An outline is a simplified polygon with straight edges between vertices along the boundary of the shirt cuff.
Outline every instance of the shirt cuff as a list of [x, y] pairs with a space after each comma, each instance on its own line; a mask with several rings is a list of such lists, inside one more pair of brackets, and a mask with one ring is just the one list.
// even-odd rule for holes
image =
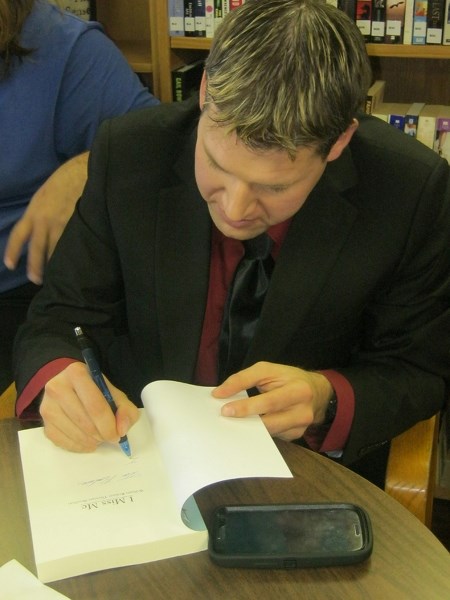
[[77, 361], [75, 359], [65, 358], [58, 358], [43, 366], [30, 380], [22, 392], [18, 397], [16, 403], [16, 414], [19, 418], [32, 420], [40, 418], [37, 405], [33, 403], [37, 398], [44, 388], [46, 383], [55, 376], [66, 368], [70, 364]]
[[335, 418], [329, 428], [325, 428], [320, 426], [310, 426], [304, 434], [304, 438], [310, 448], [315, 451], [323, 453], [330, 453], [341, 452], [345, 446], [348, 438], [353, 420], [355, 399], [353, 389], [347, 379], [338, 372], [331, 370], [318, 371], [327, 378], [333, 388], [337, 398], [337, 409]]
[[355, 401], [354, 391], [350, 383], [344, 376], [337, 372], [332, 370], [325, 370], [319, 372], [328, 379], [335, 391], [337, 399], [337, 410], [335, 418], [328, 431], [319, 449], [319, 452], [330, 452], [343, 449], [346, 445], [354, 417]]

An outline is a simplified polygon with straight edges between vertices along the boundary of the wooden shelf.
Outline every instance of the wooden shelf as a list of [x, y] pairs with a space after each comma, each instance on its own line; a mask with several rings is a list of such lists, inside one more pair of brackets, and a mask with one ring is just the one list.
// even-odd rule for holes
[[173, 49], [205, 50], [209, 50], [211, 46], [212, 38], [204, 38], [186, 37], [176, 36], [174, 37], [170, 37], [170, 47]]
[[450, 45], [404, 45], [400, 44], [396, 45], [388, 44], [369, 44], [366, 45], [369, 56], [375, 56], [389, 58], [408, 58], [431, 59], [450, 59]]
[[[450, 45], [416, 45], [370, 44], [366, 45], [369, 56], [373, 56], [399, 58], [417, 58], [440, 59], [450, 59]], [[209, 50], [213, 39], [209, 38], [181, 37], [170, 37], [170, 48], [175, 49], [204, 50]]]

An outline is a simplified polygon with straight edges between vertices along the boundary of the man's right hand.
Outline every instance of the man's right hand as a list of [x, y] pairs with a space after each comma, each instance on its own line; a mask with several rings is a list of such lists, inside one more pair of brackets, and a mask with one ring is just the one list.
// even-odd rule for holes
[[125, 394], [106, 380], [108, 386], [117, 406], [117, 411], [115, 415], [97, 386], [92, 379], [85, 364], [81, 362], [73, 362], [46, 384], [40, 408], [40, 413], [44, 422], [45, 435], [58, 446], [74, 452], [93, 452], [99, 444], [105, 441], [113, 443], [117, 443], [120, 437], [124, 436], [140, 416], [137, 407], [127, 398]]

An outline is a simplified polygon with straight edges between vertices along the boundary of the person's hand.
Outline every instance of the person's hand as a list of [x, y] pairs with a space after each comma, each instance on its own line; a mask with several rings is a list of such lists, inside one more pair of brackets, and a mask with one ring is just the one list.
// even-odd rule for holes
[[241, 417], [252, 415], [261, 415], [263, 421], [271, 435], [289, 441], [302, 437], [309, 425], [323, 423], [327, 406], [333, 392], [333, 388], [327, 379], [319, 373], [307, 371], [295, 367], [266, 362], [260, 362], [231, 376], [213, 391], [213, 397], [225, 399], [239, 392], [256, 387], [261, 394], [251, 397], [232, 401], [223, 405], [222, 410], [222, 416]]
[[10, 234], [4, 254], [4, 264], [11, 270], [15, 269], [24, 246], [28, 243], [27, 274], [29, 280], [36, 284], [41, 284], [45, 265], [52, 253], [66, 225], [83, 190], [87, 176], [87, 167], [88, 153], [84, 153], [68, 161], [56, 170], [35, 193], [22, 217], [15, 225]]
[[93, 452], [99, 444], [105, 441], [116, 443], [122, 436], [126, 435], [131, 426], [138, 420], [139, 414], [137, 407], [129, 401], [125, 394], [105, 379], [117, 406], [117, 411], [115, 415], [95, 383], [92, 379], [85, 364], [81, 362], [73, 362], [46, 384], [40, 408], [40, 413], [44, 422], [44, 430], [47, 437], [58, 446], [71, 451], [80, 452]]

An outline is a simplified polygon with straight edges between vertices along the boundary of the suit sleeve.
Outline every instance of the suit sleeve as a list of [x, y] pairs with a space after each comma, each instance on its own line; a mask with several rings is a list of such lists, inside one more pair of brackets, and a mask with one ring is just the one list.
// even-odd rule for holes
[[344, 463], [350, 463], [384, 443], [421, 420], [428, 418], [440, 410], [447, 398], [450, 378], [450, 201], [449, 170], [444, 161], [439, 161], [421, 193], [401, 260], [393, 275], [364, 313], [364, 333], [361, 343], [355, 348], [348, 366], [337, 369], [350, 383], [355, 393], [355, 409], [352, 426], [343, 457]]

